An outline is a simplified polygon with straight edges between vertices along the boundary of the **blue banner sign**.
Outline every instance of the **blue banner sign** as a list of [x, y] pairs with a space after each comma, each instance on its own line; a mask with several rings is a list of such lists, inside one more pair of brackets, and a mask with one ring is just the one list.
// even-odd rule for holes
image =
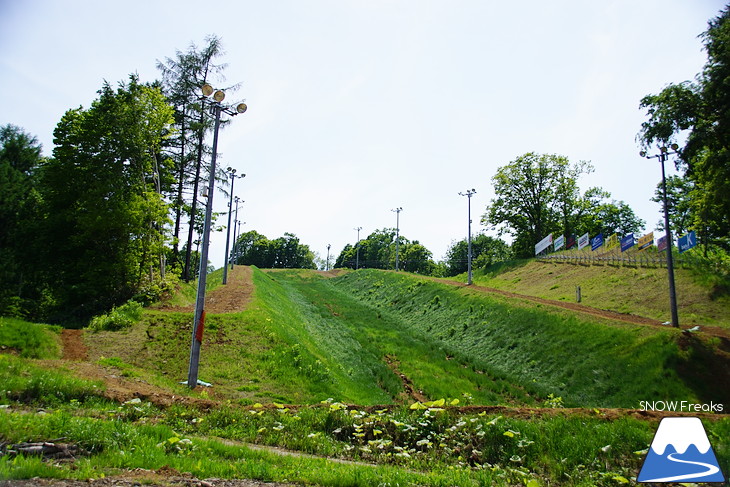
[[621, 245], [621, 251], [623, 252], [634, 246], [635, 244], [634, 234], [630, 233], [622, 238], [620, 243]]
[[681, 253], [694, 247], [697, 245], [696, 235], [694, 231], [690, 231], [689, 233], [679, 238], [678, 242], [679, 252]]
[[591, 243], [592, 251], [594, 251], [603, 245], [604, 242], [602, 233], [600, 233], [592, 239]]

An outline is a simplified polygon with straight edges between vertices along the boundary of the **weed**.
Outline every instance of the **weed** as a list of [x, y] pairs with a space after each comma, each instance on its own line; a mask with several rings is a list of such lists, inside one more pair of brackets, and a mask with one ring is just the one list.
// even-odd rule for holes
[[118, 307], [114, 307], [108, 313], [93, 317], [89, 324], [89, 329], [93, 331], [99, 331], [103, 330], [110, 331], [117, 331], [122, 329], [131, 327], [135, 323], [141, 319], [143, 308], [141, 304], [135, 301], [130, 301]]

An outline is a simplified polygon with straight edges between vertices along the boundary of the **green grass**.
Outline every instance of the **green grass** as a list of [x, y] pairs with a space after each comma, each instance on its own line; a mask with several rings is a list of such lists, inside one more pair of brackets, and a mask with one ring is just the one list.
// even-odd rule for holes
[[9, 355], [0, 355], [0, 402], [15, 401], [32, 404], [57, 406], [72, 401], [86, 401], [99, 396], [103, 385], [73, 377], [68, 374], [58, 370], [48, 370], [28, 363], [23, 359]]
[[33, 323], [19, 319], [6, 317], [0, 317], [0, 346], [3, 346], [14, 351], [23, 357], [32, 358], [60, 358], [59, 335], [61, 328], [57, 326]]
[[[730, 402], [730, 391], [712, 386], [728, 367], [717, 348], [722, 345], [699, 337], [684, 337], [677, 330], [635, 326], [577, 316], [567, 311], [402, 274], [366, 269], [330, 279], [311, 271], [285, 271], [265, 272], [253, 269], [254, 297], [245, 312], [207, 316], [200, 365], [200, 379], [214, 384], [213, 393], [246, 404], [273, 402], [308, 405], [329, 398], [362, 405], [411, 402], [404, 380], [428, 399], [462, 399], [466, 396], [476, 404], [540, 405], [552, 394], [568, 406], [637, 408], [641, 400], [676, 399], [698, 402]], [[192, 314], [149, 311], [130, 330], [87, 334], [92, 360], [113, 356], [133, 367], [125, 373], [140, 373], [146, 380], [185, 393], [177, 383], [187, 377]]]
[[[670, 321], [667, 269], [659, 267], [652, 268], [627, 266], [568, 264], [533, 259], [501, 263], [486, 269], [475, 269], [473, 280], [475, 284], [527, 295], [568, 302], [576, 302], [576, 286], [581, 286], [583, 305], [652, 318], [662, 322]], [[730, 327], [730, 295], [726, 281], [713, 275], [706, 265], [700, 265], [685, 255], [686, 266], [676, 265], [675, 276], [680, 323], [687, 326], [704, 325]], [[464, 274], [452, 279], [462, 282], [467, 281]]]
[[[166, 304], [173, 306], [180, 307], [195, 305], [197, 293], [198, 281], [194, 280], [195, 281], [187, 282], [181, 281], [178, 286], [176, 292], [171, 296], [165, 300]], [[206, 292], [211, 291], [222, 284], [223, 269], [220, 268], [207, 275], [206, 280]]]
[[[465, 486], [482, 485], [584, 485], [613, 486], [636, 475], [658, 423], [631, 418], [608, 419], [600, 410], [520, 418], [473, 412], [462, 412], [449, 408], [366, 410], [337, 403], [316, 407], [266, 409], [225, 406], [206, 412], [178, 405], [163, 411], [143, 405], [112, 407], [108, 404], [78, 404], [41, 415], [10, 411], [0, 414], [0, 439], [8, 444], [60, 438], [87, 451], [72, 462], [44, 462], [32, 457], [0, 458], [0, 478], [97, 478], [139, 468], [158, 469], [167, 466], [200, 478], [246, 478], [264, 481], [297, 482], [327, 486], [366, 486], [389, 482], [405, 485]], [[730, 419], [702, 420], [721, 466], [726, 472], [730, 464]], [[309, 453], [342, 458], [375, 465], [333, 463], [324, 458], [284, 456], [249, 449], [242, 442], [273, 444]]]
[[[700, 374], [695, 358], [702, 357], [716, 366], [716, 346], [699, 338], [688, 339], [681, 346], [679, 331], [593, 321], [544, 307], [401, 274], [370, 270], [364, 270], [334, 279], [332, 284], [379, 311], [381, 316], [398, 323], [403, 333], [428, 341], [433, 350], [431, 366], [426, 372], [438, 381], [422, 382], [424, 390], [454, 383], [458, 376], [440, 375], [435, 366], [438, 354], [449, 356], [462, 366], [522, 387], [526, 391], [544, 399], [549, 393], [562, 398], [567, 406], [637, 407], [642, 398], [676, 397], [696, 401], [730, 402], [727, 391], [712, 388], [717, 371], [713, 365], [704, 365]], [[429, 394], [432, 398], [454, 396], [459, 391], [442, 392]]]

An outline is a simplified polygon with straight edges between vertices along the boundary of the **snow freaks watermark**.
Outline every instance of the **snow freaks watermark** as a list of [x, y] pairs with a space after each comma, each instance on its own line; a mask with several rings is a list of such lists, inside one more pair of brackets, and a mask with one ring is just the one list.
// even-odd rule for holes
[[712, 402], [708, 403], [694, 403], [687, 401], [679, 401], [659, 400], [657, 401], [640, 401], [640, 409], [643, 411], [650, 411], [690, 413], [722, 413], [725, 411], [723, 403], [716, 403]]

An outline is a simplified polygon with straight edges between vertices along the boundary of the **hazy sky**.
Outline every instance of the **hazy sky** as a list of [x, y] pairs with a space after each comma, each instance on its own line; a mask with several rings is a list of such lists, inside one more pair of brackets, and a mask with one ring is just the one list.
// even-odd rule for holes
[[[236, 192], [246, 203], [240, 208], [245, 231], [254, 229], [273, 239], [291, 231], [324, 258], [329, 243], [335, 256], [357, 237], [354, 227], [363, 226], [362, 235], [397, 224], [392, 208], [401, 207], [401, 235], [424, 244], [440, 260], [452, 241], [467, 237], [467, 199], [457, 193], [475, 187], [472, 203], [473, 232], [483, 230], [478, 221], [493, 194], [491, 180], [497, 169], [529, 151], [566, 155], [571, 161], [590, 160], [596, 172], [581, 179], [581, 187], [600, 186], [631, 206], [652, 231], [660, 217], [658, 204], [649, 201], [661, 176], [658, 161], [639, 158], [635, 137], [645, 116], [637, 107], [643, 95], [659, 92], [666, 84], [693, 79], [707, 59], [698, 36], [725, 5], [719, 0], [387, 1], [377, 0], [232, 2], [0, 0], [0, 125], [16, 124], [37, 137], [50, 156], [53, 128], [67, 109], [90, 106], [105, 79], [114, 85], [136, 71], [143, 82], [160, 78], [156, 63], [194, 44], [204, 46], [206, 35], [220, 35], [226, 52], [225, 84], [243, 83], [234, 98], [244, 98], [250, 109], [220, 132], [218, 161], [248, 175], [236, 183]], [[212, 235], [210, 257], [216, 268], [224, 261], [225, 232]], [[226, 210], [227, 200], [218, 192], [214, 200], [216, 212]]]

